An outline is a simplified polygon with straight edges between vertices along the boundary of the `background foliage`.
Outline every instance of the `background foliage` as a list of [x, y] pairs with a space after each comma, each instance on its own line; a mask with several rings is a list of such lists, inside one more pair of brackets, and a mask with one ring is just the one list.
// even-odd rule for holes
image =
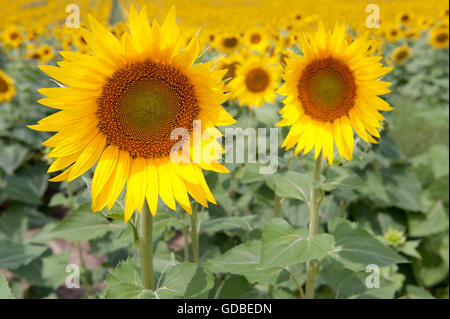
[[[293, 153], [280, 150], [278, 172], [274, 175], [259, 175], [259, 164], [226, 164], [231, 174], [207, 174], [207, 181], [219, 205], [200, 210], [200, 266], [185, 261], [182, 232], [189, 227], [189, 217], [180, 211], [167, 211], [162, 203], [155, 219], [154, 241], [157, 290], [149, 291], [141, 288], [138, 259], [131, 226], [124, 223], [120, 202], [110, 211], [93, 214], [90, 209], [90, 174], [69, 184], [47, 182], [51, 174], [46, 173], [49, 163], [48, 150], [40, 145], [50, 135], [29, 130], [26, 125], [35, 122], [52, 111], [34, 102], [41, 97], [35, 90], [48, 85], [49, 79], [38, 70], [35, 61], [21, 58], [20, 51], [0, 52], [0, 67], [15, 79], [18, 95], [10, 102], [0, 103], [0, 270], [0, 298], [75, 298], [85, 296], [97, 298], [298, 298], [300, 293], [298, 287], [305, 282], [305, 262], [313, 258], [321, 261], [317, 293], [319, 298], [448, 298], [449, 250], [449, 134], [449, 59], [448, 50], [435, 50], [422, 39], [410, 43], [414, 53], [408, 62], [395, 68], [388, 78], [394, 89], [386, 98], [396, 109], [387, 115], [379, 145], [369, 145], [358, 139], [354, 161], [326, 168], [321, 188], [326, 191], [320, 215], [321, 231], [311, 242], [307, 242], [308, 211], [306, 205], [314, 160], [309, 156], [293, 157]], [[237, 120], [240, 127], [273, 127], [278, 120], [279, 101], [251, 111], [228, 101], [227, 108]], [[80, 250], [84, 258], [82, 272], [82, 289], [65, 289], [66, 265], [79, 262]], [[365, 284], [367, 264], [376, 264], [382, 267], [380, 289], [368, 289]], [[398, 43], [385, 45], [383, 55], [388, 57]], [[281, 218], [273, 218], [276, 205], [280, 205]], [[280, 142], [287, 132], [281, 129]]]

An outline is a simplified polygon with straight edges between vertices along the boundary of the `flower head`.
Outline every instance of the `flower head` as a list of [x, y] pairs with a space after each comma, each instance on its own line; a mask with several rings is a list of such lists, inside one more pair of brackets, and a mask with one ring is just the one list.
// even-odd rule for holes
[[303, 151], [305, 155], [313, 149], [316, 159], [321, 151], [331, 164], [333, 163], [334, 143], [340, 155], [351, 161], [354, 145], [353, 129], [365, 142], [378, 143], [373, 137], [380, 137], [378, 130], [381, 126], [380, 122], [385, 118], [378, 112], [392, 110], [388, 103], [377, 96], [391, 92], [387, 88], [391, 83], [378, 80], [393, 68], [383, 67], [380, 56], [367, 56], [367, 49], [370, 44], [366, 35], [356, 38], [351, 44], [345, 41], [345, 26], [337, 24], [332, 32], [326, 32], [321, 22], [317, 31], [312, 35], [304, 39], [300, 44], [303, 56], [296, 55], [288, 60], [284, 76], [285, 82], [278, 92], [286, 97], [284, 101], [285, 105], [281, 111], [283, 119], [277, 126], [292, 126], [282, 146], [289, 149], [296, 145], [295, 155]]
[[[111, 209], [126, 183], [125, 221], [129, 220], [135, 209], [141, 210], [146, 200], [152, 213], [156, 213], [159, 196], [170, 209], [176, 209], [175, 200], [186, 212], [191, 213], [189, 194], [202, 205], [207, 206], [207, 201], [215, 202], [202, 173], [202, 169], [227, 172], [226, 168], [216, 162], [217, 158], [193, 160], [193, 156], [208, 145], [192, 138], [193, 132], [198, 129], [200, 134], [208, 129], [218, 132], [215, 126], [232, 124], [234, 120], [220, 105], [227, 99], [222, 90], [223, 84], [221, 80], [225, 71], [212, 70], [213, 62], [193, 65], [199, 53], [198, 39], [194, 36], [186, 48], [181, 47], [183, 39], [176, 21], [175, 10], [173, 6], [161, 26], [155, 19], [150, 25], [145, 6], [139, 13], [131, 6], [128, 22], [129, 29], [119, 40], [96, 20], [89, 16], [92, 32], [82, 29], [81, 36], [92, 51], [93, 55], [64, 51], [60, 53], [65, 59], [56, 66], [40, 66], [42, 70], [65, 86], [38, 90], [48, 98], [40, 99], [41, 104], [61, 110], [29, 127], [36, 130], [58, 132], [43, 144], [54, 148], [48, 155], [56, 158], [48, 172], [53, 172], [66, 168], [64, 172], [50, 181], [71, 181], [84, 173], [97, 162], [91, 188], [93, 211], [98, 211], [106, 207]], [[172, 131], [180, 128], [189, 133], [188, 138], [173, 138]], [[183, 147], [181, 164], [173, 162], [170, 157], [181, 152], [177, 146]], [[186, 144], [188, 152], [183, 151]]]

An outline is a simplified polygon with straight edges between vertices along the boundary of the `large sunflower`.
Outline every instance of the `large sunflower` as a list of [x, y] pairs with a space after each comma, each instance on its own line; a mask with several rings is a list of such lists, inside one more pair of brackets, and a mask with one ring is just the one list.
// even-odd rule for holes
[[[146, 200], [153, 215], [157, 211], [158, 195], [170, 209], [176, 209], [175, 200], [187, 212], [192, 213], [188, 194], [205, 207], [208, 201], [216, 203], [203, 176], [202, 169], [227, 172], [226, 168], [217, 162], [218, 155], [212, 159], [199, 156], [206, 147], [211, 147], [210, 143], [193, 138], [197, 131], [199, 136], [207, 129], [219, 134], [214, 125], [226, 125], [236, 122], [220, 105], [226, 100], [221, 79], [226, 71], [210, 71], [214, 66], [214, 62], [192, 65], [199, 52], [198, 39], [194, 36], [187, 47], [182, 49], [180, 31], [176, 23], [175, 7], [171, 8], [162, 26], [155, 20], [149, 25], [146, 6], [138, 13], [132, 6], [128, 18], [129, 31], [123, 34], [120, 41], [93, 18], [88, 17], [92, 32], [82, 29], [82, 36], [95, 55], [89, 55], [72, 52], [59, 52], [65, 59], [56, 66], [41, 66], [42, 70], [67, 87], [39, 89], [40, 93], [46, 96], [40, 103], [61, 110], [41, 120], [30, 128], [41, 131], [57, 131], [44, 145], [55, 148], [48, 155], [57, 158], [49, 169], [51, 173], [68, 167], [65, 171], [50, 181], [72, 181], [97, 163], [92, 182], [92, 209], [97, 212], [107, 206], [110, 210], [126, 183], [125, 221], [129, 220], [135, 209], [141, 210]], [[171, 134], [175, 128], [183, 128], [189, 132], [189, 138], [171, 140]], [[183, 161], [177, 164], [170, 158], [175, 152], [184, 156]], [[188, 153], [175, 148], [181, 145], [186, 146], [190, 142]], [[216, 147], [211, 152], [216, 153], [222, 150]]]
[[333, 32], [325, 31], [321, 22], [317, 31], [311, 36], [302, 41], [301, 46], [303, 56], [294, 56], [288, 60], [284, 76], [285, 82], [278, 91], [282, 95], [287, 96], [284, 100], [285, 105], [281, 111], [283, 119], [277, 126], [292, 126], [282, 146], [290, 150], [296, 143], [295, 155], [302, 151], [306, 154], [314, 147], [316, 159], [321, 151], [332, 165], [335, 142], [340, 156], [351, 160], [354, 146], [353, 129], [366, 142], [378, 143], [372, 136], [379, 137], [378, 129], [381, 125], [380, 121], [385, 119], [378, 111], [393, 110], [386, 102], [377, 96], [391, 92], [386, 88], [391, 84], [377, 79], [389, 72], [392, 68], [382, 66], [380, 56], [367, 56], [366, 51], [371, 42], [367, 40], [367, 35], [356, 38], [351, 44], [345, 41], [345, 26], [337, 24]]
[[2, 71], [0, 69], [0, 103], [6, 101], [11, 101], [12, 98], [15, 94], [14, 81], [9, 77]]
[[276, 60], [265, 57], [257, 56], [253, 56], [245, 60], [243, 60], [241, 65], [237, 67], [235, 79], [229, 83], [229, 86], [232, 91], [233, 97], [239, 101], [241, 105], [245, 105], [259, 107], [266, 101], [272, 104], [276, 96], [275, 91], [280, 82], [280, 74], [277, 62]]

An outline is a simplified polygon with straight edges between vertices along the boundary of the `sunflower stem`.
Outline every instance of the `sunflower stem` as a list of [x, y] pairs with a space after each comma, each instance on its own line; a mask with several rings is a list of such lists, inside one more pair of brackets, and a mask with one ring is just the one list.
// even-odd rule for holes
[[[88, 296], [90, 292], [90, 283], [84, 259], [83, 251], [81, 247], [81, 243], [77, 241], [74, 241], [79, 256], [80, 264], [82, 271], [82, 278], [83, 284], [85, 288], [85, 296]], [[69, 213], [71, 213], [74, 209], [74, 204], [72, 187], [70, 183], [71, 182], [67, 182], [67, 188], [68, 202]]]
[[199, 247], [198, 242], [197, 221], [197, 216], [198, 204], [196, 203], [195, 202], [194, 206], [190, 220], [191, 222], [191, 236], [192, 248], [194, 260], [195, 263], [199, 264]]
[[189, 242], [188, 237], [189, 235], [189, 231], [187, 226], [183, 226], [183, 230], [184, 244], [184, 261], [187, 262], [189, 261]]
[[145, 200], [142, 210], [140, 214], [140, 227], [139, 242], [140, 248], [139, 248], [141, 267], [141, 274], [143, 287], [147, 289], [154, 290], [153, 275], [153, 249], [152, 245], [153, 225], [153, 216], [150, 212], [147, 202]]
[[[321, 191], [317, 183], [320, 182], [322, 166], [323, 157], [321, 152], [318, 158], [317, 157], [314, 173], [314, 181], [316, 185], [313, 185], [313, 190], [311, 194], [309, 209], [310, 215], [309, 232], [308, 239], [310, 240], [318, 233], [319, 219], [319, 211], [321, 200]], [[314, 299], [314, 293], [316, 274], [315, 269], [316, 269], [314, 260], [307, 261], [306, 270], [306, 286], [305, 299]]]
[[275, 194], [275, 199], [274, 214], [274, 218], [277, 218], [281, 216], [281, 197]]

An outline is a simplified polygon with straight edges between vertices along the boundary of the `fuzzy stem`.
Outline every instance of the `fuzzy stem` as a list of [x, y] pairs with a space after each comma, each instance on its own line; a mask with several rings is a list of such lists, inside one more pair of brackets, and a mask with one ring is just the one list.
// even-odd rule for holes
[[142, 210], [140, 214], [140, 226], [139, 243], [140, 247], [139, 251], [140, 255], [141, 269], [142, 283], [144, 288], [152, 290], [154, 289], [153, 278], [153, 249], [152, 245], [153, 227], [153, 216], [150, 212], [147, 202], [145, 200]]
[[[308, 239], [310, 240], [318, 233], [319, 223], [319, 211], [321, 199], [321, 191], [319, 187], [315, 185], [312, 192], [311, 197], [309, 208], [310, 214], [309, 232]], [[305, 299], [314, 299], [314, 292], [316, 275], [315, 270], [315, 260], [311, 260], [307, 262], [307, 267], [306, 274], [307, 272]], [[318, 158], [317, 157], [314, 173], [314, 182], [320, 182], [323, 158], [322, 154], [321, 152]]]
[[194, 206], [190, 220], [191, 222], [191, 236], [192, 248], [194, 260], [195, 263], [199, 264], [199, 247], [198, 242], [197, 221], [197, 213], [198, 205], [199, 204], [195, 203]]

